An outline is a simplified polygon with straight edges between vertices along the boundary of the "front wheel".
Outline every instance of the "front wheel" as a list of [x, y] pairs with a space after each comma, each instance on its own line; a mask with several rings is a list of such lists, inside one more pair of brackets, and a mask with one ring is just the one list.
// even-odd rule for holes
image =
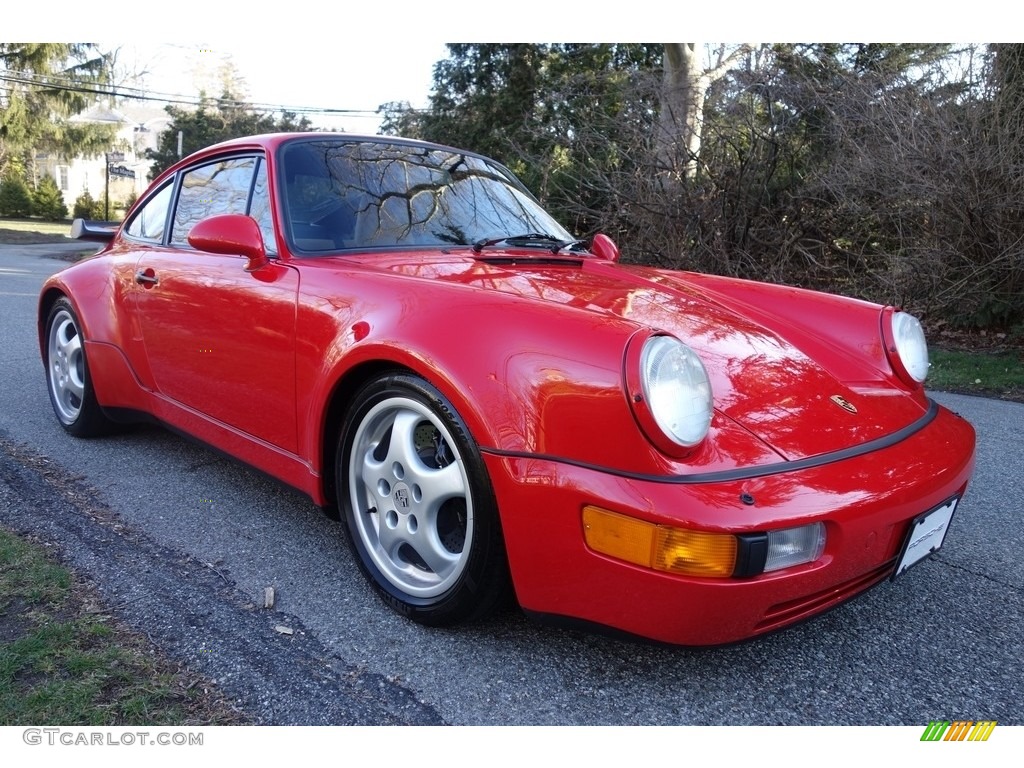
[[437, 627], [484, 616], [504, 597], [508, 581], [506, 559], [493, 491], [478, 449], [464, 423], [444, 396], [420, 377], [394, 373], [372, 381], [359, 392], [341, 430], [336, 471], [339, 502], [359, 566], [385, 602], [404, 615], [420, 623]]

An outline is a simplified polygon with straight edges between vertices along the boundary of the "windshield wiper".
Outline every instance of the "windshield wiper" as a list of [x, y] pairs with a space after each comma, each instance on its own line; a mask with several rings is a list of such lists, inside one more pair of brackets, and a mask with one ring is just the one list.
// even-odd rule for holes
[[527, 242], [544, 243], [546, 249], [557, 255], [561, 250], [586, 242], [581, 240], [565, 240], [543, 233], [526, 233], [517, 235], [482, 239], [475, 242], [472, 246], [475, 253], [480, 253], [484, 248], [504, 242], [514, 243]]

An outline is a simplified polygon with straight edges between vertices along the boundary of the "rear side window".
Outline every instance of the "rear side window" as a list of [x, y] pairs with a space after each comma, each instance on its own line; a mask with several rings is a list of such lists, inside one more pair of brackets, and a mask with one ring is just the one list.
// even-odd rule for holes
[[148, 200], [139, 211], [135, 214], [125, 230], [128, 235], [135, 238], [153, 241], [162, 242], [166, 226], [169, 206], [173, 187], [173, 183], [167, 183], [164, 187]]

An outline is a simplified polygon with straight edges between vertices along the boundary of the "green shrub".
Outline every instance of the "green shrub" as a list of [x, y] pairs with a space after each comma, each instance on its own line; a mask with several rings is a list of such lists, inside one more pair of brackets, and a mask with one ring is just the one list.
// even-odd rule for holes
[[67, 218], [68, 212], [62, 194], [53, 177], [47, 175], [42, 178], [35, 191], [32, 208], [35, 215], [50, 221], [55, 221]]
[[24, 179], [18, 174], [9, 174], [0, 184], [0, 215], [15, 217], [25, 217], [31, 214], [32, 208], [32, 198]]
[[95, 200], [91, 195], [88, 190], [84, 190], [75, 201], [73, 209], [73, 218], [79, 218], [95, 220], [102, 220], [104, 217], [104, 206], [102, 200]]

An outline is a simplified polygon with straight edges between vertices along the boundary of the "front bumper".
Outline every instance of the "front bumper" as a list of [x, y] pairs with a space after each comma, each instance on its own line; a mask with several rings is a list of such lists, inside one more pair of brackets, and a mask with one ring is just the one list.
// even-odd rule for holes
[[[919, 514], [963, 493], [973, 469], [975, 437], [972, 426], [943, 407], [927, 427], [888, 448], [821, 466], [762, 477], [694, 485], [627, 478], [546, 458], [510, 458], [484, 452], [497, 497], [513, 580], [520, 605], [529, 613], [598, 625], [651, 640], [682, 645], [717, 645], [748, 639], [804, 620], [835, 606], [890, 576], [912, 520]], [[826, 527], [826, 549], [815, 562], [745, 579], [706, 579], [660, 573], [592, 552], [583, 542], [582, 509], [589, 503], [654, 523], [714, 532], [750, 533], [822, 522]]]

